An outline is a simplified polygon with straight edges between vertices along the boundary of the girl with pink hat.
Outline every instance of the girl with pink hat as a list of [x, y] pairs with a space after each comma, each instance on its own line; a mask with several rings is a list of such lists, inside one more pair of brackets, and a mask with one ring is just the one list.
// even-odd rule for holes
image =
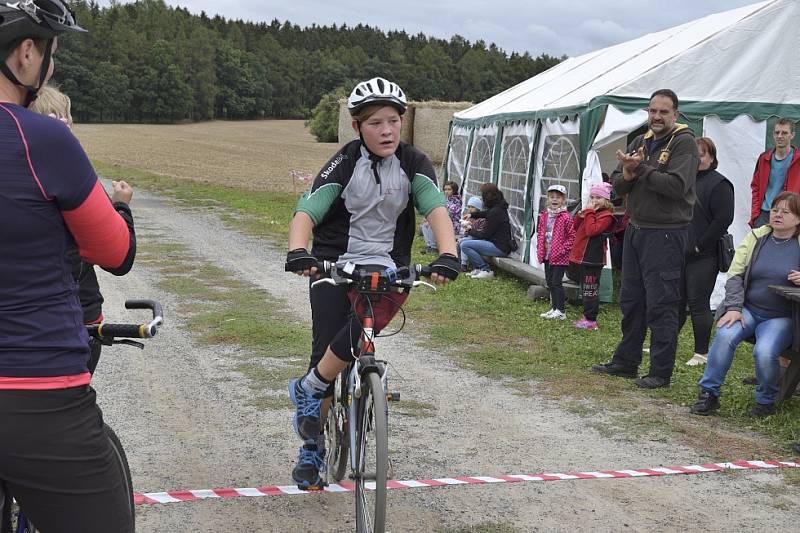
[[606, 232], [610, 231], [614, 223], [613, 206], [610, 200], [612, 187], [610, 183], [601, 182], [591, 186], [588, 206], [575, 217], [576, 236], [569, 258], [573, 270], [579, 270], [578, 280], [580, 284], [584, 311], [583, 317], [573, 323], [577, 329], [598, 330], [597, 318], [599, 311], [599, 285], [600, 277], [606, 258], [607, 241]]

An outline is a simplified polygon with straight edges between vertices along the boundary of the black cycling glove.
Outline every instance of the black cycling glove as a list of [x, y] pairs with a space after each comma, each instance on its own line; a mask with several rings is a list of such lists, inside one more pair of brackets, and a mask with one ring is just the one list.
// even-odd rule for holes
[[299, 248], [288, 252], [285, 265], [285, 272], [302, 272], [318, 266], [318, 259], [312, 255], [304, 248]]
[[454, 254], [443, 253], [435, 260], [428, 265], [431, 271], [449, 279], [450, 280], [454, 280], [457, 278], [460, 271], [460, 263], [458, 258]]

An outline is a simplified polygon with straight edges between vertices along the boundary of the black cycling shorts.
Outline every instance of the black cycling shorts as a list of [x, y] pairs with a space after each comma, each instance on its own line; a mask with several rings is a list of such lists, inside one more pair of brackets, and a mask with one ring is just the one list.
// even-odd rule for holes
[[[134, 532], [134, 519], [122, 467], [104, 430], [102, 414], [96, 403], [96, 392], [88, 385], [66, 389], [38, 391], [28, 390], [0, 390], [0, 480], [17, 500], [21, 508], [37, 528], [48, 533], [80, 533]], [[8, 525], [4, 524], [0, 530], [4, 532]]]

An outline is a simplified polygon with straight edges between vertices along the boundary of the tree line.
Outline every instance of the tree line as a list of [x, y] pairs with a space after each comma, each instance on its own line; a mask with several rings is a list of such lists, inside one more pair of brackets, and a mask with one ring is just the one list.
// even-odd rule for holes
[[87, 122], [167, 122], [220, 119], [307, 118], [324, 95], [354, 86], [357, 81], [380, 75], [397, 81], [414, 100], [480, 101], [557, 64], [562, 58], [514, 53], [508, 55], [494, 44], [472, 43], [458, 35], [446, 40], [398, 31], [385, 32], [363, 24], [301, 27], [287, 22], [258, 23], [192, 14], [187, 9], [167, 6], [162, 0], [143, 0], [122, 4], [115, 1], [103, 8], [96, 1], [72, 1], [78, 22], [90, 33], [64, 36], [59, 40], [55, 83], [72, 98], [75, 120]]

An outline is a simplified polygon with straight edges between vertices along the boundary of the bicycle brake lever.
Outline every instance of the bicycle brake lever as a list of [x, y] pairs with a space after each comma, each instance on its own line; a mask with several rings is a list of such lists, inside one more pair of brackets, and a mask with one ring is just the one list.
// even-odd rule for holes
[[145, 347], [144, 344], [139, 342], [128, 339], [119, 339], [121, 340], [116, 340], [112, 342], [115, 344], [124, 344], [138, 348], [144, 350]]
[[[331, 278], [329, 277], [325, 277], [313, 282], [310, 287], [313, 288], [319, 284], [321, 283], [325, 283], [330, 284], [336, 286], [337, 282]], [[352, 280], [347, 280], [347, 284], [352, 283]]]
[[416, 287], [420, 285], [426, 286], [432, 289], [432, 290], [437, 291], [437, 286], [436, 288], [433, 284], [423, 281], [418, 280], [413, 282], [413, 287]]

